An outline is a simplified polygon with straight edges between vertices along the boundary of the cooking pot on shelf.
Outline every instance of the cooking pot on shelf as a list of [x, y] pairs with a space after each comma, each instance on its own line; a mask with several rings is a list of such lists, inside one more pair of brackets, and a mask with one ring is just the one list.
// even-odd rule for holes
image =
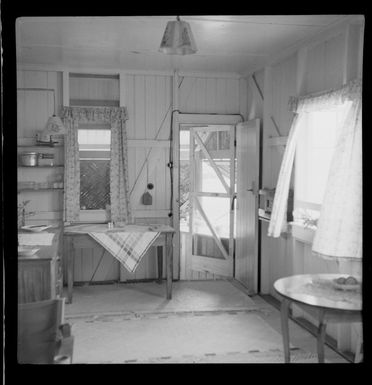
[[38, 164], [38, 153], [36, 152], [25, 152], [20, 154], [20, 161], [22, 166], [37, 166]]

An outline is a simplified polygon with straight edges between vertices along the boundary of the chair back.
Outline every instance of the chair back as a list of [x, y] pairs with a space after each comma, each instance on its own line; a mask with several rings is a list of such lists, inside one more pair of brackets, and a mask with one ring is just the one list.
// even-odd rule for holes
[[18, 307], [18, 345], [17, 354], [19, 363], [44, 364], [52, 364], [53, 362], [57, 347], [57, 336], [58, 328], [61, 323], [63, 300], [60, 299], [49, 300], [19, 304]]

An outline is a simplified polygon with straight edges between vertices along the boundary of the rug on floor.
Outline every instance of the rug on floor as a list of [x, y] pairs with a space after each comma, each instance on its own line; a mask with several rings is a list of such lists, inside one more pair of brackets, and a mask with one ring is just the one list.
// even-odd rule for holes
[[168, 301], [165, 296], [166, 290], [165, 282], [159, 284], [155, 282], [139, 283], [129, 283], [106, 285], [76, 286], [73, 290], [73, 300], [71, 304], [66, 304], [65, 311], [67, 316], [92, 315], [106, 313], [143, 312], [158, 312], [222, 310], [245, 309], [257, 308], [255, 302], [247, 295], [227, 281], [179, 281], [173, 282], [172, 299]]
[[[246, 311], [212, 312], [191, 312], [148, 314], [132, 314], [131, 318], [126, 315], [106, 315], [84, 318], [71, 318], [67, 321], [72, 325], [72, 333], [75, 339], [73, 363], [120, 363], [211, 362], [283, 362], [282, 343], [281, 335], [265, 322], [258, 312]], [[314, 357], [294, 351], [293, 362], [303, 360], [309, 363]]]
[[[138, 362], [134, 361], [128, 361], [124, 364], [133, 363], [131, 364], [142, 363], [154, 364], [175, 363], [205, 364], [212, 363], [239, 363], [243, 364], [258, 363], [277, 363], [279, 364], [284, 363], [284, 355], [282, 351], [278, 349], [273, 349], [265, 352], [257, 351], [237, 352], [233, 352], [225, 354], [206, 354], [205, 356], [189, 355], [174, 357], [161, 357], [150, 359], [147, 361]], [[296, 351], [291, 351], [290, 363], [318, 363], [318, 359], [317, 354], [303, 351], [297, 348]], [[326, 364], [330, 362], [325, 359]], [[105, 362], [108, 364], [111, 362]]]

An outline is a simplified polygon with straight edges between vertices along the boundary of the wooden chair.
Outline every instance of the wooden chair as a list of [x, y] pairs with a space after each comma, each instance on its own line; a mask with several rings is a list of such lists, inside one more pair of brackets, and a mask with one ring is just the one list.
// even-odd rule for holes
[[73, 336], [71, 336], [71, 329], [69, 324], [62, 324], [62, 312], [64, 303], [64, 299], [54, 299], [50, 300], [26, 303], [18, 305], [18, 345], [17, 354], [19, 363], [36, 364], [59, 364], [72, 363], [73, 341]]

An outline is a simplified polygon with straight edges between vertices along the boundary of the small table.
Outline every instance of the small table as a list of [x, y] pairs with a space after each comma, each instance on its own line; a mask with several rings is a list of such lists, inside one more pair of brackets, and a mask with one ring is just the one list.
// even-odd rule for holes
[[[108, 229], [106, 224], [87, 224], [86, 226], [78, 225], [70, 225], [64, 227], [64, 235], [67, 241], [67, 250], [65, 251], [65, 255], [67, 263], [67, 275], [68, 297], [68, 302], [72, 304], [73, 278], [73, 270], [76, 246], [80, 242], [88, 237], [92, 241], [101, 248], [104, 248], [99, 243], [89, 236], [89, 232], [112, 232], [116, 231], [135, 232], [157, 231], [161, 233], [156, 240], [152, 243], [152, 246], [162, 247], [165, 252], [166, 260], [166, 299], [172, 299], [173, 260], [173, 252], [172, 237], [175, 230], [171, 227], [167, 225], [126, 225], [125, 227], [113, 229]], [[158, 282], [161, 278], [162, 263], [158, 257]], [[156, 226], [156, 231], [150, 228]]]
[[[317, 343], [318, 361], [324, 364], [324, 349], [325, 335], [327, 322], [332, 321], [337, 323], [348, 322], [362, 322], [362, 301], [360, 292], [342, 292], [326, 286], [323, 291], [322, 287], [314, 286], [313, 282], [329, 282], [343, 275], [341, 274], [308, 274], [306, 275], [298, 275], [282, 278], [278, 280], [274, 283], [274, 289], [279, 294], [282, 299], [281, 306], [281, 323], [283, 339], [285, 360], [286, 364], [290, 362], [289, 336], [288, 320], [289, 310], [289, 306], [293, 303], [300, 305], [305, 310], [315, 309], [318, 313], [319, 324], [317, 332]], [[356, 352], [356, 362], [360, 357], [360, 351]], [[347, 301], [342, 298], [343, 295], [348, 296]], [[361, 347], [361, 341], [358, 341], [358, 346]]]

